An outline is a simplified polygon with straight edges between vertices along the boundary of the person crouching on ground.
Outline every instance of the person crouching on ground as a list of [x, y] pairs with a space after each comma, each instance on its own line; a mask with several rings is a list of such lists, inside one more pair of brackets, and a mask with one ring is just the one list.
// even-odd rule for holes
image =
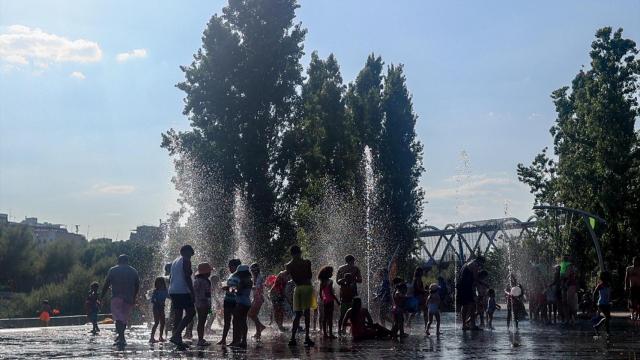
[[212, 268], [210, 264], [205, 262], [198, 265], [193, 286], [194, 288], [194, 303], [197, 314], [197, 331], [198, 339], [197, 346], [207, 346], [211, 344], [204, 339], [205, 326], [207, 317], [212, 305], [211, 298], [211, 292], [212, 286], [209, 278], [211, 274]]
[[343, 332], [348, 322], [351, 328], [351, 333], [354, 341], [358, 341], [370, 339], [379, 339], [388, 338], [392, 332], [378, 324], [374, 323], [368, 310], [362, 307], [362, 302], [359, 297], [355, 297], [352, 302], [352, 307], [347, 312], [343, 324]]

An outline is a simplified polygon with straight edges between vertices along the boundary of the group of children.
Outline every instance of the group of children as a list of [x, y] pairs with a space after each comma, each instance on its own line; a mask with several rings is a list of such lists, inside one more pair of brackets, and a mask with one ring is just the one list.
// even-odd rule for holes
[[[401, 339], [406, 336], [405, 327], [421, 311], [424, 315], [425, 333], [429, 336], [435, 321], [435, 335], [440, 335], [442, 297], [441, 286], [437, 283], [423, 284], [424, 269], [417, 268], [410, 283], [399, 277], [390, 280], [386, 269], [381, 270], [373, 298], [382, 325], [374, 323], [368, 309], [364, 308], [358, 294], [358, 283], [363, 282], [353, 256], [349, 255], [345, 259], [347, 263], [339, 268], [336, 277], [340, 295], [335, 294], [333, 279], [334, 267], [324, 266], [317, 275], [318, 287], [314, 289], [315, 307], [319, 312], [320, 328], [325, 339], [337, 339], [333, 332], [335, 308], [339, 306], [338, 333], [343, 334], [349, 325], [354, 340], [377, 338]], [[223, 327], [221, 340], [217, 343], [225, 346], [228, 333], [233, 325], [231, 346], [247, 347], [247, 319], [253, 320], [256, 326], [255, 338], [259, 339], [265, 327], [258, 316], [267, 292], [273, 306], [271, 317], [281, 331], [285, 330], [283, 323], [287, 307], [292, 301], [287, 293], [292, 292], [290, 276], [286, 270], [274, 275], [262, 277], [258, 264], [244, 265], [237, 259], [231, 259], [228, 264], [229, 277], [226, 282], [220, 284], [209, 263], [200, 263], [193, 277], [193, 297], [197, 318], [186, 330], [190, 333], [195, 321], [199, 347], [209, 345], [204, 336], [216, 317]], [[573, 267], [561, 265], [556, 267], [556, 276], [546, 293], [547, 299], [536, 298], [537, 308], [542, 318], [551, 322], [551, 314], [560, 309], [566, 321], [571, 321], [570, 310], [562, 310], [562, 306], [552, 306], [559, 298], [570, 303], [572, 280], [575, 276]], [[149, 343], [164, 342], [168, 331], [166, 324], [165, 303], [169, 296], [166, 276], [155, 278], [154, 288], [149, 297], [154, 320]], [[483, 327], [486, 314], [488, 328], [493, 329], [494, 311], [501, 309], [496, 300], [496, 291], [486, 284], [487, 272], [480, 269], [474, 281], [476, 305], [473, 317], [479, 316]], [[608, 333], [611, 316], [610, 301], [610, 273], [602, 272], [593, 294], [594, 302], [597, 306], [597, 312], [592, 319], [596, 333], [603, 325]], [[524, 311], [524, 289], [514, 276], [510, 275], [504, 294], [507, 305], [507, 327], [513, 320], [516, 329]], [[85, 302], [88, 318], [92, 325], [92, 334], [98, 333], [99, 283], [93, 282]], [[393, 323], [390, 330], [385, 328], [384, 323], [390, 317]], [[164, 269], [168, 274], [171, 264]], [[160, 335], [156, 341], [158, 326]]]

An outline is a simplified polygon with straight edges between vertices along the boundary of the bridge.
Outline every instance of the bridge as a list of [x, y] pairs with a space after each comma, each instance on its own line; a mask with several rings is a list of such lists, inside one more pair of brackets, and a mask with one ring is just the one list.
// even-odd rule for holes
[[432, 226], [425, 226], [419, 231], [418, 238], [422, 242], [421, 251], [421, 256], [428, 265], [453, 261], [463, 261], [470, 254], [478, 252], [484, 253], [508, 240], [520, 238], [524, 236], [537, 236], [536, 216], [532, 216], [524, 222], [514, 217], [465, 222], [458, 224], [448, 224], [442, 229]]
[[[469, 255], [477, 252], [484, 253], [508, 241], [520, 239], [526, 236], [538, 237], [537, 215], [533, 215], [523, 222], [514, 217], [466, 222], [459, 224], [448, 224], [442, 230], [432, 226], [425, 226], [419, 232], [418, 237], [421, 242], [421, 257], [428, 264], [436, 264], [457, 261], [463, 262]], [[598, 257], [599, 266], [602, 272], [606, 269], [599, 240], [595, 230], [596, 226], [606, 227], [607, 223], [604, 219], [594, 214], [581, 210], [567, 207], [544, 205], [539, 205], [532, 208], [538, 214], [553, 215], [557, 224], [558, 220], [565, 222], [562, 226], [568, 229], [572, 226], [574, 217], [585, 226], [592, 240], [594, 248]]]

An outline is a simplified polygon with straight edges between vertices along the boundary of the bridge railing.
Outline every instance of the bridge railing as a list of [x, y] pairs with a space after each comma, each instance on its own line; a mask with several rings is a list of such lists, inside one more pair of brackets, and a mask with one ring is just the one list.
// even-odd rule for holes
[[521, 238], [525, 235], [536, 235], [536, 217], [532, 216], [526, 221], [521, 221], [516, 218], [492, 219], [488, 220], [467, 222], [459, 224], [448, 224], [442, 229], [432, 226], [424, 226], [417, 235], [422, 244], [422, 256], [425, 262], [435, 264], [454, 260], [463, 261], [468, 255], [479, 251], [483, 253], [488, 251], [492, 248], [496, 248], [499, 242], [504, 240]]

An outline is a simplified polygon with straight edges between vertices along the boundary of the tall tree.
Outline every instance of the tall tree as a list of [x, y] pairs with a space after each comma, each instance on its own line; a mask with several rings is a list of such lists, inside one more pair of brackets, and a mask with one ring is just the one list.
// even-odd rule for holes
[[[638, 216], [628, 212], [633, 207], [628, 203], [633, 197], [632, 191], [633, 177], [632, 167], [634, 157], [632, 149], [637, 140], [634, 130], [635, 119], [638, 115], [637, 91], [640, 63], [636, 58], [637, 51], [635, 42], [622, 36], [622, 28], [614, 32], [609, 26], [598, 30], [591, 47], [591, 67], [588, 71], [581, 70], [572, 81], [571, 88], [563, 87], [553, 92], [552, 96], [558, 116], [551, 131], [554, 141], [554, 150], [557, 160], [555, 179], [544, 188], [545, 196], [540, 199], [546, 201], [556, 200], [559, 204], [592, 212], [605, 218], [609, 224], [601, 238], [606, 260], [612, 269], [620, 270], [628, 259], [629, 239], [629, 219]], [[526, 168], [519, 164], [520, 179], [531, 185], [537, 176], [544, 176], [545, 168], [530, 172], [534, 167]], [[594, 257], [590, 245], [575, 243], [573, 249], [586, 249], [578, 254], [585, 265], [592, 265]], [[574, 234], [577, 242], [589, 241], [589, 236]]]
[[389, 237], [386, 248], [388, 257], [398, 247], [398, 259], [407, 259], [413, 250], [422, 211], [423, 190], [418, 186], [419, 179], [424, 169], [422, 165], [422, 157], [423, 145], [416, 139], [415, 126], [417, 117], [413, 111], [412, 100], [406, 85], [406, 81], [402, 65], [397, 66], [391, 65], [388, 69], [385, 79], [381, 106], [384, 114], [384, 120], [380, 138], [378, 162], [380, 197], [379, 209], [386, 215], [388, 226], [387, 232]]
[[358, 74], [355, 81], [350, 85], [346, 98], [347, 106], [356, 128], [359, 134], [360, 144], [360, 152], [364, 151], [364, 146], [369, 146], [375, 155], [378, 151], [378, 146], [382, 128], [383, 113], [381, 108], [383, 81], [382, 71], [384, 64], [381, 57], [370, 54], [367, 59], [364, 67]]
[[345, 88], [337, 61], [332, 53], [326, 60], [320, 59], [317, 53], [313, 51], [307, 73], [308, 77], [301, 89], [302, 105], [302, 115], [284, 136], [281, 166], [288, 171], [286, 198], [295, 207], [294, 218], [299, 230], [300, 240], [305, 241], [312, 228], [317, 225], [311, 215], [325, 198], [329, 187], [336, 190], [347, 199], [352, 196], [358, 170], [357, 132], [350, 118], [346, 116], [344, 98]]
[[[162, 144], [172, 152], [183, 151], [190, 160], [197, 159], [198, 169], [205, 168], [207, 174], [213, 173], [222, 184], [222, 192], [233, 195], [233, 189], [238, 189], [246, 197], [256, 235], [250, 238], [250, 248], [258, 259], [270, 265], [274, 257], [268, 255], [284, 251], [286, 237], [277, 235], [281, 218], [276, 205], [277, 195], [284, 179], [276, 177], [273, 167], [281, 144], [281, 134], [295, 113], [292, 109], [299, 99], [296, 89], [302, 82], [302, 68], [299, 61], [303, 54], [303, 41], [306, 31], [298, 24], [293, 23], [297, 6], [296, 0], [230, 0], [220, 15], [213, 15], [203, 36], [203, 47], [195, 54], [193, 63], [184, 69], [186, 80], [177, 86], [186, 93], [184, 113], [190, 117], [192, 130], [180, 133], [169, 131]], [[232, 206], [233, 202], [225, 201], [220, 206]]]

